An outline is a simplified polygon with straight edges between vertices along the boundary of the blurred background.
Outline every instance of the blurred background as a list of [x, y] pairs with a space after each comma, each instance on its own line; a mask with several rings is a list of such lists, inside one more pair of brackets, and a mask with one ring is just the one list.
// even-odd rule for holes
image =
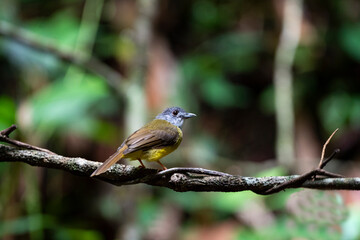
[[[235, 1], [195, 0], [191, 1], [101, 0], [0, 0], [0, 130], [14, 123], [19, 127], [10, 137], [48, 149], [61, 155], [103, 161], [116, 150], [126, 136], [150, 120], [166, 107], [179, 106], [199, 116], [184, 123], [184, 140], [179, 149], [162, 161], [168, 167], [201, 167], [246, 176], [270, 176], [302, 173], [317, 166], [323, 144], [336, 128], [340, 129], [327, 147], [327, 156], [337, 147], [342, 150], [326, 169], [351, 177], [360, 175], [360, 2], [355, 0], [309, 1], [290, 0], [254, 1]], [[58, 240], [77, 239], [101, 240], [110, 239], [215, 239], [360, 239], [360, 194], [354, 191], [333, 191], [292, 190], [265, 197], [248, 192], [232, 193], [179, 193], [163, 188], [140, 185], [117, 187], [94, 179], [74, 176], [63, 171], [33, 167], [24, 164], [1, 162], [0, 167], [0, 239]], [[156, 164], [145, 163], [149, 167], [159, 168]], [[123, 164], [139, 164], [123, 160]]]

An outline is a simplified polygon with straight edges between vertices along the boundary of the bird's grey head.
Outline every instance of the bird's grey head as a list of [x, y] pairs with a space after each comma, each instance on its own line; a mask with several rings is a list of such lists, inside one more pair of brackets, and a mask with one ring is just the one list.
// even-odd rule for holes
[[186, 111], [179, 107], [172, 107], [165, 109], [163, 112], [156, 116], [156, 119], [160, 119], [165, 120], [178, 127], [181, 128], [184, 122], [184, 120], [193, 117], [197, 116], [196, 115], [192, 113], [187, 113]]

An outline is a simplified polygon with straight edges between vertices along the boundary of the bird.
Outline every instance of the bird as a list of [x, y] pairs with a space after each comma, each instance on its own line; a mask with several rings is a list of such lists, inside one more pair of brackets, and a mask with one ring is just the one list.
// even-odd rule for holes
[[104, 173], [114, 164], [121, 159], [126, 158], [132, 160], [138, 160], [143, 168], [146, 168], [142, 161], [143, 160], [149, 161], [151, 162], [156, 161], [164, 170], [168, 169], [160, 162], [160, 159], [177, 149], [181, 142], [183, 137], [182, 129], [185, 119], [191, 118], [196, 116], [196, 114], [187, 112], [183, 109], [179, 107], [171, 107], [166, 109], [155, 117], [152, 121], [142, 127], [133, 133], [127, 138], [124, 141], [113, 155], [112, 155], [90, 175], [92, 177]]

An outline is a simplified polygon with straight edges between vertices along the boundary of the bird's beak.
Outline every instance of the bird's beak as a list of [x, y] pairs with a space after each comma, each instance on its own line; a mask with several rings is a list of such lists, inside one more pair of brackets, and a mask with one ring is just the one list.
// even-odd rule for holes
[[183, 115], [185, 119], [192, 118], [192, 117], [196, 117], [196, 114], [192, 113], [186, 113]]

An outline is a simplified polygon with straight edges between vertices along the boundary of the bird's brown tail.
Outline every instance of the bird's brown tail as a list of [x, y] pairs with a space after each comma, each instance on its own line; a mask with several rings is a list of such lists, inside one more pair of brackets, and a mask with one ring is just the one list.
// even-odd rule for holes
[[107, 170], [114, 164], [124, 156], [121, 150], [123, 149], [120, 149], [120, 151], [118, 151], [112, 155], [100, 166], [92, 173], [90, 177], [91, 177], [102, 174], [103, 173]]

